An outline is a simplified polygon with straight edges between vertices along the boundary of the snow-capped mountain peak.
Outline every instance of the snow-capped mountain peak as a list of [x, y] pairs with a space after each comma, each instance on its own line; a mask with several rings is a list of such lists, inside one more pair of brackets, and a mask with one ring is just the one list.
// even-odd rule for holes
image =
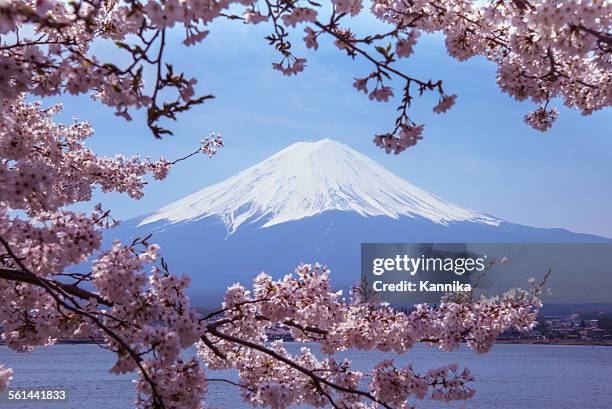
[[221, 182], [201, 190], [162, 208], [145, 218], [140, 225], [166, 220], [170, 223], [193, 221], [213, 216], [221, 218], [231, 234], [245, 223], [257, 223], [265, 227], [312, 216], [333, 210], [357, 213], [362, 216], [385, 216], [397, 219], [401, 217], [421, 217], [443, 225], [457, 221], [468, 221], [493, 225], [498, 225], [500, 220], [450, 203], [411, 184], [387, 170], [376, 162], [342, 143], [328, 139], [295, 143], [255, 165]]

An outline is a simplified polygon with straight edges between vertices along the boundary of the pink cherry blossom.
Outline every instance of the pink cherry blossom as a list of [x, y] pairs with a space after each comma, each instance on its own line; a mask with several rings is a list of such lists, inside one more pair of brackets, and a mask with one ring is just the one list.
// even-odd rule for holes
[[223, 143], [222, 139], [221, 134], [215, 132], [211, 132], [208, 137], [201, 140], [201, 151], [210, 157], [213, 157], [217, 153], [219, 149], [223, 147]]
[[308, 27], [307, 27], [303, 30], [306, 32], [306, 36], [303, 38], [307, 48], [318, 49], [317, 34], [312, 28]]
[[306, 63], [306, 59], [302, 58], [296, 58], [292, 60], [294, 61], [289, 60], [285, 60], [280, 63], [272, 63], [273, 68], [277, 70], [282, 72], [286, 76], [296, 75], [304, 70]]
[[541, 107], [536, 110], [531, 112], [525, 116], [525, 122], [527, 123], [535, 129], [543, 132], [549, 129], [553, 124], [557, 117], [558, 113], [557, 108], [553, 108], [549, 110], [543, 107]]
[[353, 16], [358, 15], [361, 11], [363, 7], [362, 0], [331, 0], [332, 4], [336, 7], [336, 13], [347, 13]]
[[445, 95], [441, 99], [439, 103], [432, 109], [436, 113], [444, 113], [450, 109], [455, 103], [456, 97], [458, 96], [454, 95], [449, 96]]
[[368, 92], [367, 83], [367, 79], [356, 79], [354, 83], [353, 82], [353, 87], [354, 87], [359, 91], [363, 92], [367, 94]]
[[420, 32], [416, 30], [412, 30], [406, 38], [401, 38], [397, 41], [396, 46], [396, 52], [399, 57], [409, 57], [413, 53], [413, 49], [416, 44], [418, 39], [420, 35]]
[[291, 13], [283, 15], [282, 18], [284, 24], [291, 27], [295, 27], [297, 23], [306, 22], [312, 22], [316, 21], [317, 11], [311, 8], [298, 8], [293, 9]]
[[369, 97], [370, 100], [383, 101], [387, 101], [394, 95], [392, 90], [391, 88], [387, 86], [382, 86], [384, 87], [379, 87], [370, 92]]

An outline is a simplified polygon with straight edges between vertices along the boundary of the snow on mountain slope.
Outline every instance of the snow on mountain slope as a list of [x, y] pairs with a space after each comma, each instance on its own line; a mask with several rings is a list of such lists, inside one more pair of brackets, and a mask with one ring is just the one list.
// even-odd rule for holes
[[330, 210], [353, 212], [363, 216], [386, 216], [396, 219], [403, 215], [412, 218], [421, 217], [443, 225], [458, 221], [468, 221], [497, 226], [500, 220], [450, 203], [411, 184], [387, 170], [376, 162], [342, 143], [328, 139], [318, 141], [298, 142], [284, 149], [265, 160], [217, 184], [208, 187], [160, 209], [143, 220], [140, 226], [159, 221], [177, 222], [198, 220], [212, 216], [220, 217], [225, 224], [229, 233], [233, 233], [244, 223], [260, 223], [263, 228], [316, 215]]

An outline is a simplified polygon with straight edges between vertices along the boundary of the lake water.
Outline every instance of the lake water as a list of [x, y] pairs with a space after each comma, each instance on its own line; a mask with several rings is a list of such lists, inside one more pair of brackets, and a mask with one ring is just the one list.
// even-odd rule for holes
[[[463, 405], [477, 409], [548, 408], [612, 408], [612, 347], [533, 345], [500, 345], [495, 346], [488, 355], [476, 355], [464, 346], [458, 351], [447, 353], [424, 346], [417, 346], [410, 352], [398, 358], [400, 362], [413, 362], [416, 369], [421, 371], [455, 362], [462, 366], [468, 366], [476, 377], [475, 387], [477, 392], [473, 399], [456, 405], [422, 402], [416, 407], [431, 408], [455, 408]], [[48, 407], [52, 409], [131, 409], [134, 393], [131, 377], [111, 375], [106, 371], [113, 363], [113, 355], [94, 345], [58, 345], [50, 347], [37, 349], [34, 353], [18, 354], [0, 345], [0, 362], [14, 369], [15, 373], [11, 388], [67, 388], [70, 395], [68, 403], [14, 403], [0, 402], [0, 406], [21, 409]], [[227, 408], [250, 408], [242, 400], [238, 391], [228, 385], [210, 384], [207, 400], [209, 406]], [[344, 354], [355, 362], [355, 367], [362, 369], [370, 368], [386, 355], [375, 352], [350, 351]], [[288, 349], [296, 351], [302, 344], [288, 343]], [[223, 374], [215, 372], [213, 376], [218, 377]]]

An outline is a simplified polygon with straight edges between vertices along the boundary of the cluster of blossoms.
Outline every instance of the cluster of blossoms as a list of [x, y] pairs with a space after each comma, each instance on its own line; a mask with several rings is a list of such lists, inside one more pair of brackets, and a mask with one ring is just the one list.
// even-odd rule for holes
[[[231, 2], [204, 7], [196, 1], [182, 2], [175, 0], [161, 2], [109, 2], [100, 0], [68, 2], [57, 0], [17, 0], [0, 3], [0, 99], [16, 99], [22, 93], [45, 96], [67, 93], [74, 95], [90, 93], [93, 98], [115, 109], [117, 115], [131, 120], [130, 108], [146, 108], [148, 126], [156, 137], [172, 133], [158, 124], [162, 118], [175, 119], [177, 114], [209, 99], [211, 95], [195, 97], [194, 87], [197, 81], [173, 70], [172, 65], [163, 60], [166, 41], [165, 29], [180, 23], [185, 27], [185, 45], [192, 45], [203, 40], [208, 33], [202, 26], [219, 15]], [[92, 42], [110, 40], [129, 55], [127, 65], [101, 60], [91, 52]], [[143, 79], [148, 66], [156, 79], [147, 87]], [[175, 90], [176, 99], [172, 99], [166, 90]], [[161, 100], [161, 94], [170, 100]]]
[[201, 140], [201, 151], [210, 157], [213, 157], [217, 153], [219, 149], [223, 147], [223, 143], [222, 139], [221, 134], [215, 132], [211, 132], [208, 137]]
[[424, 125], [411, 124], [402, 126], [397, 137], [389, 134], [375, 136], [374, 141], [375, 145], [383, 149], [388, 153], [393, 153], [398, 154], [410, 147], [414, 146], [418, 141], [422, 139], [422, 134], [424, 127]]
[[527, 114], [524, 119], [526, 123], [527, 123], [535, 129], [543, 132], [551, 128], [558, 115], [558, 109], [553, 107], [551, 110], [547, 110], [545, 107], [541, 107], [536, 110]]
[[418, 39], [420, 36], [420, 32], [416, 30], [411, 30], [405, 38], [399, 38], [396, 43], [396, 53], [398, 57], [403, 58], [409, 57], [413, 53], [415, 45], [417, 44]]
[[[207, 317], [205, 331], [197, 350], [210, 370], [234, 368], [238, 371], [239, 382], [244, 398], [252, 404], [281, 408], [305, 402], [316, 407], [327, 405], [335, 407], [360, 408], [372, 403], [394, 407], [407, 407], [415, 400], [429, 399], [446, 401], [470, 399], [475, 391], [470, 385], [473, 378], [468, 370], [451, 365], [418, 374], [409, 366], [397, 368], [392, 359], [385, 359], [368, 371], [353, 370], [349, 360], [337, 360], [336, 353], [349, 349], [375, 350], [400, 354], [406, 353], [417, 343], [424, 343], [448, 351], [456, 349], [463, 340], [478, 353], [488, 352], [500, 332], [513, 328], [523, 331], [533, 327], [540, 302], [532, 292], [520, 290], [509, 292], [497, 299], [466, 300], [462, 302], [443, 302], [438, 308], [423, 304], [415, 305], [411, 312], [403, 312], [384, 305], [371, 305], [356, 288], [348, 301], [330, 288], [328, 277], [329, 271], [318, 265], [300, 265], [294, 273], [276, 281], [262, 272], [254, 281], [252, 292], [239, 285], [228, 288], [222, 310]], [[307, 348], [294, 355], [288, 352], [281, 341], [269, 343], [266, 333], [280, 326], [286, 328], [297, 341], [317, 343], [323, 356], [318, 357]]]
[[[158, 261], [158, 248], [143, 239], [127, 245], [117, 242], [108, 250], [102, 250], [102, 231], [117, 224], [99, 204], [88, 214], [67, 209], [70, 204], [90, 201], [94, 189], [125, 193], [136, 200], [142, 197], [147, 175], [162, 180], [172, 165], [185, 158], [171, 162], [163, 158], [158, 161], [137, 157], [105, 157], [97, 155], [84, 144], [93, 132], [87, 123], [77, 122], [67, 125], [55, 123], [52, 118], [62, 108], [58, 105], [43, 109], [40, 103], [26, 103], [21, 95], [12, 100], [2, 100], [3, 115], [0, 121], [0, 237], [0, 336], [10, 348], [20, 352], [30, 351], [37, 346], [53, 344], [58, 339], [80, 337], [99, 338], [106, 348], [116, 352], [118, 360], [110, 371], [119, 373], [139, 371], [139, 407], [172, 407], [171, 402], [192, 402], [175, 407], [198, 408], [204, 390], [203, 371], [191, 361], [182, 359], [181, 351], [198, 340], [201, 330], [199, 316], [190, 306], [183, 290], [190, 284], [187, 277], [177, 278], [169, 273], [165, 264]], [[214, 155], [223, 144], [220, 134], [212, 133], [205, 144], [187, 157], [197, 154]], [[90, 259], [92, 268], [89, 273], [70, 272], [70, 267]], [[0, 366], [0, 389], [6, 388], [11, 378], [12, 371]]]
[[144, 185], [143, 176], [154, 171], [157, 179], [164, 179], [165, 173], [158, 170], [167, 166], [165, 159], [155, 162], [144, 160], [138, 156], [126, 157], [122, 155], [111, 157], [98, 156], [82, 142], [94, 133], [89, 124], [85, 122], [76, 122], [69, 125], [55, 124], [52, 117], [62, 109], [60, 104], [42, 110], [40, 103], [26, 103], [22, 95], [13, 100], [2, 100], [3, 116], [0, 122], [0, 182], [4, 188], [0, 192], [0, 201], [14, 209], [20, 209], [30, 212], [55, 209], [76, 202], [90, 200], [94, 188], [98, 187], [105, 192], [114, 191], [127, 193], [132, 198], [142, 198]]
[[[384, 135], [402, 150], [408, 147], [399, 137], [400, 130], [415, 123], [410, 116], [404, 115], [414, 96], [437, 91], [443, 101], [433, 111], [445, 113], [455, 101], [444, 92], [441, 80], [419, 79], [397, 70], [397, 59], [411, 56], [421, 33], [444, 33], [448, 54], [462, 61], [475, 56], [483, 56], [498, 66], [497, 82], [502, 90], [518, 100], [530, 100], [543, 106], [555, 98], [562, 98], [566, 106], [579, 109], [585, 115], [611, 105], [612, 4], [604, 0], [588, 0], [576, 2], [545, 0], [511, 0], [479, 2], [472, 0], [418, 0], [399, 3], [393, 0], [374, 0], [369, 12], [392, 27], [389, 31], [358, 37], [345, 25], [346, 18], [357, 15], [363, 11], [362, 0], [332, 0], [328, 5], [280, 0], [227, 0], [215, 2], [196, 0], [143, 0], [110, 2], [98, 0], [66, 2], [58, 0], [16, 0], [0, 3], [0, 99], [14, 99], [23, 92], [44, 96], [68, 93], [76, 95], [87, 93], [115, 110], [116, 114], [129, 120], [131, 109], [146, 109], [148, 126], [157, 138], [172, 132], [159, 124], [162, 119], [176, 119], [177, 114], [209, 99], [211, 95], [195, 96], [196, 79], [174, 71], [172, 65], [165, 60], [166, 30], [178, 26], [184, 29], [184, 45], [191, 46], [201, 42], [209, 35], [208, 25], [215, 19], [226, 18], [250, 24], [270, 23], [273, 32], [265, 38], [282, 56], [272, 67], [287, 75], [294, 75], [304, 70], [307, 59], [294, 55], [289, 33], [299, 25], [305, 25], [307, 48], [318, 49], [318, 35], [330, 35], [337, 47], [352, 58], [363, 57], [374, 65], [372, 72], [356, 81], [356, 87], [377, 101], [389, 101], [394, 95], [389, 83], [394, 76], [404, 82], [400, 121], [393, 130]], [[92, 54], [93, 42], [111, 41], [127, 54], [120, 63]], [[534, 120], [525, 121], [537, 129], [546, 129], [555, 116], [550, 115], [544, 123]], [[149, 85], [145, 84], [145, 77], [155, 78]], [[329, 14], [323, 7], [332, 7]]]
[[[612, 3], [604, 0], [569, 1], [533, 0], [515, 0], [480, 2], [469, 0], [419, 0], [408, 2], [400, 2], [389, 0], [374, 0], [371, 10], [376, 17], [397, 27], [396, 53], [398, 57], [411, 55], [419, 31], [444, 33], [448, 54], [461, 61], [480, 55], [497, 65], [497, 82], [501, 90], [520, 101], [529, 100], [542, 106], [525, 117], [525, 122], [537, 130], [544, 131], [551, 127], [557, 116], [557, 109], [546, 110], [545, 106], [554, 99], [561, 99], [567, 107], [579, 109], [583, 115], [612, 105]], [[441, 103], [433, 109], [437, 113], [445, 112], [454, 104], [454, 97], [445, 96], [440, 86], [437, 91], [442, 95]], [[387, 135], [386, 139], [396, 138], [394, 144], [402, 148], [403, 144], [397, 134], [407, 122], [403, 122]], [[437, 88], [435, 83], [422, 83], [406, 77], [408, 84], [416, 83], [418, 91]], [[383, 53], [385, 66], [394, 60], [388, 53]], [[405, 98], [403, 103], [410, 103], [410, 98]], [[371, 77], [382, 79], [379, 75]]]
[[373, 388], [373, 395], [385, 402], [389, 402], [398, 407], [402, 407], [411, 395], [417, 400], [423, 400], [429, 391], [431, 399], [446, 402], [469, 399], [475, 394], [475, 390], [469, 387], [467, 383], [475, 380], [467, 368], [460, 371], [456, 364], [451, 364], [445, 367], [429, 370], [423, 375], [415, 374], [410, 364], [399, 369], [394, 366], [392, 360], [383, 360], [373, 370], [371, 387]]
[[296, 75], [304, 70], [306, 62], [306, 59], [302, 58], [294, 58], [290, 56], [285, 58], [279, 63], [273, 63], [272, 65], [274, 69], [279, 71], [288, 76]]
[[376, 88], [370, 92], [368, 96], [370, 100], [382, 101], [386, 102], [387, 101], [392, 97], [394, 96], [393, 92], [391, 88], [391, 87], [386, 86], [382, 86], [378, 88]]
[[284, 24], [290, 27], [295, 27], [298, 23], [307, 22], [316, 22], [317, 16], [317, 11], [311, 8], [296, 7], [288, 14], [286, 14], [281, 17]]
[[441, 99], [439, 103], [432, 109], [436, 113], [444, 113], [450, 109], [455, 103], [457, 96], [455, 95], [448, 96], [444, 95]]

